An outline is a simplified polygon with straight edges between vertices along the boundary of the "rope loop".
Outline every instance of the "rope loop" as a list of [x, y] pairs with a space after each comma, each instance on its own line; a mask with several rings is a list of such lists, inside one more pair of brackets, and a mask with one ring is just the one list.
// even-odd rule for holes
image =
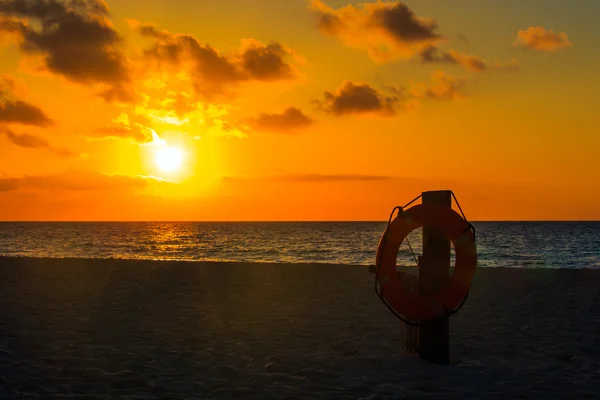
[[[414, 321], [408, 320], [401, 315], [392, 308], [383, 297], [383, 292], [384, 288], [380, 287], [378, 279], [379, 273], [380, 260], [377, 260], [375, 268], [375, 293], [383, 303], [396, 317], [407, 325], [419, 327], [433, 325], [447, 319], [452, 315], [456, 314], [464, 305], [469, 295], [469, 291], [465, 296], [458, 306], [454, 309], [448, 309], [445, 304], [443, 307], [446, 314], [434, 319], [426, 321]], [[395, 206], [390, 214], [386, 228], [381, 239], [383, 243], [382, 246], [385, 246], [387, 242], [387, 234], [395, 213], [397, 210], [399, 215], [408, 207], [422, 197], [422, 194], [403, 206]], [[464, 220], [467, 222], [468, 226], [465, 231], [470, 230], [475, 238], [475, 228], [473, 224], [468, 221], [453, 191], [450, 192]], [[418, 262], [407, 236], [406, 240], [418, 268]]]

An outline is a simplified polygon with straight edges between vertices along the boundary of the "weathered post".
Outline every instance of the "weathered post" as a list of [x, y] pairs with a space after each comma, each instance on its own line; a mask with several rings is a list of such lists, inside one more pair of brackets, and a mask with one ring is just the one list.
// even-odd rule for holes
[[[407, 355], [417, 354], [419, 351], [419, 327], [417, 326], [408, 324], [400, 320], [400, 337], [402, 354]], [[397, 272], [403, 284], [412, 287], [416, 292], [418, 289], [418, 279], [405, 272]], [[421, 258], [419, 257], [419, 263]]]
[[[426, 295], [436, 293], [448, 282], [450, 275], [450, 241], [438, 231], [427, 227], [423, 227], [423, 256], [419, 261], [419, 294]], [[420, 327], [418, 337], [419, 357], [433, 363], [445, 365], [449, 364], [449, 320], [445, 319], [435, 323]], [[422, 193], [422, 204], [433, 204], [451, 207], [452, 203], [451, 191], [431, 191]]]

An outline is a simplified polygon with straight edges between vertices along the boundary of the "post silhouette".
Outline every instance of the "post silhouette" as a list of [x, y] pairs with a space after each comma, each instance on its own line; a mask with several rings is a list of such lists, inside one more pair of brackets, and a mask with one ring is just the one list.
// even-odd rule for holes
[[[419, 261], [419, 295], [429, 295], [438, 292], [447, 284], [450, 277], [450, 253], [451, 249], [450, 242], [440, 231], [424, 226], [423, 231], [423, 255]], [[449, 319], [444, 319], [433, 324], [420, 327], [418, 337], [418, 351], [421, 358], [433, 363], [445, 365], [449, 364]], [[451, 191], [429, 191], [422, 193], [422, 203], [439, 205], [448, 207], [452, 207], [452, 196]]]

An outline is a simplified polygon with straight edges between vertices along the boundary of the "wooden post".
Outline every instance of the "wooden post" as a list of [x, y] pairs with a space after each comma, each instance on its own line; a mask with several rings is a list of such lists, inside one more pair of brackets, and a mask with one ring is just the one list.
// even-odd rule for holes
[[[413, 355], [419, 353], [419, 327], [414, 325], [410, 325], [400, 320], [400, 332], [401, 350], [403, 355]], [[401, 272], [397, 272], [402, 282], [407, 286], [414, 287], [415, 291], [418, 291], [418, 287], [419, 283], [417, 278], [406, 273]]]
[[[419, 263], [419, 293], [425, 295], [437, 292], [448, 282], [450, 275], [450, 241], [443, 235], [434, 229], [423, 227], [423, 256]], [[420, 327], [419, 332], [419, 357], [433, 363], [445, 365], [449, 364], [449, 320], [445, 319], [434, 324]], [[422, 204], [436, 204], [451, 207], [452, 203], [451, 191], [431, 191], [422, 193]]]

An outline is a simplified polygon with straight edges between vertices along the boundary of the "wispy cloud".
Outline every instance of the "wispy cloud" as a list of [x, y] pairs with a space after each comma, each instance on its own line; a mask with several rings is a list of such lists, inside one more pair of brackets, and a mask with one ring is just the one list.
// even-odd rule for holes
[[222, 178], [222, 180], [231, 182], [242, 181], [249, 181], [258, 180], [262, 181], [298, 183], [302, 182], [309, 183], [348, 182], [370, 182], [394, 180], [396, 178], [392, 176], [380, 175], [343, 174], [325, 174], [301, 173], [299, 174], [286, 174], [269, 176], [241, 177], [227, 176]]
[[140, 123], [130, 121], [128, 114], [123, 112], [117, 118], [113, 119], [109, 125], [98, 129], [90, 133], [89, 136], [93, 138], [108, 139], [128, 139], [140, 143], [146, 143], [151, 142], [156, 134], [152, 129]]
[[367, 175], [345, 174], [292, 174], [288, 175], [285, 175], [273, 178], [271, 179], [290, 182], [330, 182], [375, 181], [386, 181], [394, 179], [392, 176], [378, 175]]
[[433, 74], [431, 83], [426, 85], [416, 85], [412, 92], [412, 95], [418, 98], [426, 97], [425, 98], [448, 100], [457, 100], [467, 97], [462, 91], [466, 85], [468, 79], [464, 77], [458, 77], [446, 74], [444, 71], [438, 70]]
[[52, 146], [46, 139], [39, 136], [25, 133], [16, 133], [5, 127], [0, 126], [0, 135], [4, 135], [10, 142], [19, 147], [31, 149], [43, 149], [54, 153], [62, 157], [71, 157], [76, 155], [77, 153], [65, 148]]
[[22, 188], [42, 190], [88, 191], [127, 189], [143, 189], [152, 183], [157, 183], [169, 185], [170, 183], [160, 179], [151, 176], [127, 175], [112, 175], [104, 174], [92, 171], [72, 171], [54, 175], [35, 175], [20, 177], [16, 177], [0, 178], [0, 191], [10, 191]]
[[511, 73], [514, 73], [519, 71], [521, 67], [520, 63], [516, 60], [514, 59], [510, 61], [505, 63], [499, 62], [494, 63], [494, 68], [500, 71]]
[[438, 25], [434, 19], [419, 17], [405, 4], [399, 1], [364, 3], [356, 6], [350, 5], [337, 9], [331, 7], [321, 0], [312, 0], [310, 4], [311, 8], [317, 15], [317, 25], [321, 33], [337, 38], [346, 46], [366, 50], [372, 59], [379, 61], [388, 61], [401, 58], [408, 58], [418, 54], [428, 46], [435, 45], [444, 39], [437, 31]]
[[289, 107], [280, 113], [262, 113], [257, 117], [249, 119], [248, 124], [256, 130], [260, 130], [272, 132], [288, 133], [312, 125], [315, 121], [303, 113], [300, 109], [293, 107]]
[[442, 51], [434, 46], [430, 46], [423, 50], [420, 55], [423, 63], [442, 63], [457, 64], [462, 66], [469, 70], [476, 72], [482, 72], [488, 70], [488, 63], [481, 58], [463, 53], [452, 49], [446, 52]]
[[526, 30], [522, 30], [518, 32], [517, 38], [514, 44], [517, 46], [548, 52], [553, 52], [567, 48], [572, 47], [572, 43], [565, 32], [555, 32], [551, 30], [548, 30], [540, 26], [532, 26]]

